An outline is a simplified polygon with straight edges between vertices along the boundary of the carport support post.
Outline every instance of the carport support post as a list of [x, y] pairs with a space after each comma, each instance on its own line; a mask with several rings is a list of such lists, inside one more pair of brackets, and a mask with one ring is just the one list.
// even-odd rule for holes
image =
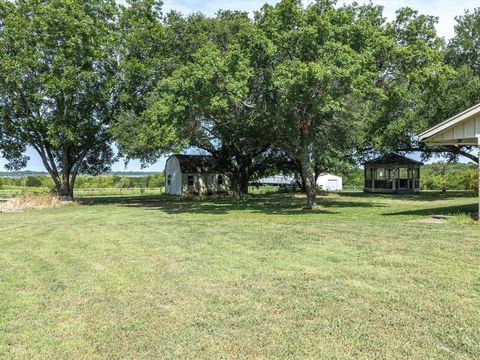
[[478, 165], [478, 215], [478, 219], [477, 219], [480, 223], [480, 136], [477, 137], [478, 142], [477, 147]]

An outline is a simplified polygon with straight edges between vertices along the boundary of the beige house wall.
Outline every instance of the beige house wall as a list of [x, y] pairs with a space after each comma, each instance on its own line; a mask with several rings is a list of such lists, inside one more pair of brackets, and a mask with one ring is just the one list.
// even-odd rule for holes
[[[226, 193], [228, 188], [228, 179], [225, 175], [221, 174], [201, 174], [195, 173], [193, 174], [182, 174], [182, 195], [206, 195], [213, 194]], [[193, 185], [188, 185], [188, 175], [193, 176]], [[218, 176], [222, 176], [223, 180], [223, 185], [218, 185]]]

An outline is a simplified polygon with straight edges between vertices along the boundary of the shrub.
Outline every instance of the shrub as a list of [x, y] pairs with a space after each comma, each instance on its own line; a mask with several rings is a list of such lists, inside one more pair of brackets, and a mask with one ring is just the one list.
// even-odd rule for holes
[[42, 182], [40, 178], [35, 176], [28, 176], [25, 181], [25, 186], [28, 187], [40, 187], [42, 186]]
[[445, 192], [453, 187], [453, 184], [448, 180], [450, 180], [448, 176], [444, 175], [434, 175], [433, 177], [432, 175], [433, 185], [434, 189], [440, 190], [443, 192]]
[[127, 177], [116, 177], [114, 178], [118, 178], [114, 184], [114, 187], [117, 188], [129, 188], [133, 187], [133, 183], [131, 179]]
[[459, 182], [463, 187], [466, 190], [471, 190], [475, 191], [478, 196], [479, 187], [478, 189], [479, 176], [478, 171], [471, 169], [464, 171], [460, 176]]
[[162, 172], [148, 177], [147, 180], [147, 187], [152, 188], [160, 188], [165, 186], [165, 178]]

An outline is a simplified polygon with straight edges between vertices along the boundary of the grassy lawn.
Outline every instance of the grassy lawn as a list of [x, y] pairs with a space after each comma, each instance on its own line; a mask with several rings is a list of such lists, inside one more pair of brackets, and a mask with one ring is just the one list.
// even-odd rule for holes
[[[226, 199], [174, 199], [164, 196], [86, 199], [83, 205], [48, 210], [0, 214], [0, 358], [195, 358], [342, 358], [387, 359], [480, 358], [480, 227], [459, 214], [476, 211], [475, 197], [461, 193], [442, 196], [437, 194], [390, 196], [345, 193], [325, 196], [316, 212], [301, 211], [302, 198], [282, 194], [256, 195], [241, 203]], [[453, 219], [443, 223], [422, 222], [433, 214], [458, 214]]]

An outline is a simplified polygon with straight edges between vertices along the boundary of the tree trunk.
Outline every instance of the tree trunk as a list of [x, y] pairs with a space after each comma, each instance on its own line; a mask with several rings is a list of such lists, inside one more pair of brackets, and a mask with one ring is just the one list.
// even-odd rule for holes
[[59, 195], [59, 199], [62, 201], [73, 201], [74, 198], [73, 193], [73, 188], [72, 188], [70, 183], [68, 182], [62, 182], [59, 188], [57, 188], [58, 193]]
[[240, 180], [240, 190], [243, 195], [248, 194], [249, 178], [250, 178], [249, 173], [249, 169], [247, 168], [243, 170], [243, 173]]
[[300, 175], [300, 179], [298, 179], [296, 183], [297, 183], [299, 191], [301, 192], [305, 192], [306, 194], [306, 186], [305, 181], [303, 176], [304, 176], [301, 169], [301, 165], [300, 167], [299, 165], [298, 170], [301, 176]]
[[40, 143], [41, 144], [32, 144], [40, 156], [45, 167], [54, 181], [57, 192], [61, 201], [72, 201], [74, 198], [74, 191], [73, 193], [76, 178], [81, 166], [82, 162], [89, 151], [89, 147], [83, 148], [74, 162], [71, 158], [70, 153], [71, 150], [67, 147], [64, 147], [61, 162], [61, 173], [55, 162], [55, 159], [52, 153], [44, 144]]
[[309, 158], [307, 153], [305, 151], [298, 159], [299, 165], [300, 163], [301, 172], [304, 183], [307, 198], [307, 202], [305, 208], [306, 209], [312, 209], [316, 204], [316, 194], [315, 177], [310, 168], [310, 163]]
[[61, 180], [57, 186], [58, 196], [59, 194], [59, 199], [62, 201], [73, 201], [74, 198], [73, 193], [73, 183], [75, 176], [71, 176], [68, 170], [64, 170], [64, 171], [61, 176]]
[[315, 183], [315, 185], [319, 177], [322, 172], [321, 173], [320, 167], [319, 169], [316, 165], [315, 168], [314, 176]]
[[243, 195], [248, 194], [249, 175], [249, 166], [241, 165], [232, 171], [232, 188], [236, 197], [241, 198]]
[[62, 171], [61, 184], [59, 189], [59, 197], [61, 201], [73, 201], [73, 187], [71, 183], [71, 173], [70, 158], [69, 153], [70, 155], [70, 149], [65, 146], [63, 150], [62, 159]]

